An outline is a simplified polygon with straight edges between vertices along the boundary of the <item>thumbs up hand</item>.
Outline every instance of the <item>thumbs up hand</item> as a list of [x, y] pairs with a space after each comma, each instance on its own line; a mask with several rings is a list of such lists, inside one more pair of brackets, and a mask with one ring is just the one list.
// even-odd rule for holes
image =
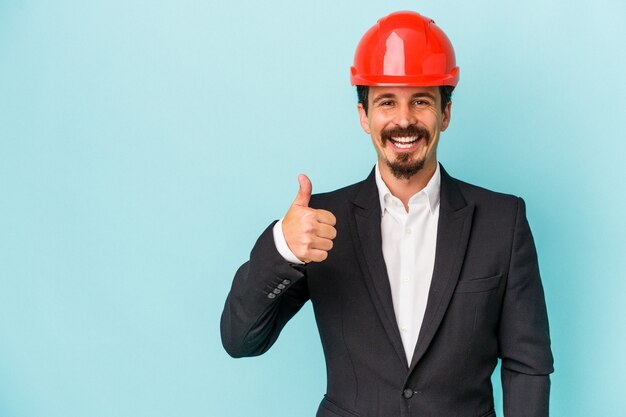
[[308, 208], [312, 190], [312, 185], [307, 175], [299, 174], [298, 179], [300, 186], [297, 196], [282, 221], [282, 231], [289, 248], [297, 258], [304, 262], [319, 262], [324, 261], [333, 245], [332, 241], [336, 236], [336, 230], [334, 226], [336, 222], [335, 216], [327, 210]]

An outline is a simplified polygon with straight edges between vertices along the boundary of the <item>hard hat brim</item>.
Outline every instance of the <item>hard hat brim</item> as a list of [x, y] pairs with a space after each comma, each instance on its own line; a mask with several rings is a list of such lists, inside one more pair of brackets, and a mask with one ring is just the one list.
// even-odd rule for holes
[[455, 67], [450, 74], [430, 75], [421, 75], [415, 76], [403, 75], [399, 76], [395, 75], [369, 75], [359, 74], [356, 68], [352, 65], [351, 70], [351, 85], [376, 86], [439, 86], [443, 85], [452, 86], [456, 86], [459, 80], [459, 67]]

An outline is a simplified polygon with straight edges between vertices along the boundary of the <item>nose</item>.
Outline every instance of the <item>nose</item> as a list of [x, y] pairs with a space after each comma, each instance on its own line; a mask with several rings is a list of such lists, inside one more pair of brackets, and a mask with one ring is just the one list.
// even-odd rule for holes
[[398, 126], [402, 128], [407, 128], [408, 126], [416, 123], [416, 118], [409, 105], [405, 104], [401, 104], [403, 105], [398, 106], [397, 113], [396, 111], [394, 123]]

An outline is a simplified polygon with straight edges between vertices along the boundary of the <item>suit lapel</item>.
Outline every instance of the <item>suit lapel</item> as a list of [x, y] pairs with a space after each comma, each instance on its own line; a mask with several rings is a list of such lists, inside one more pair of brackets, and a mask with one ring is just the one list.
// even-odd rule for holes
[[382, 250], [381, 223], [381, 209], [374, 175], [374, 170], [364, 182], [353, 202], [353, 223], [351, 228], [356, 248], [358, 260], [365, 277], [366, 285], [378, 314], [389, 339], [403, 365], [408, 369], [408, 364], [402, 343], [394, 312], [389, 280]]
[[424, 318], [411, 363], [409, 375], [426, 351], [443, 319], [459, 277], [467, 246], [471, 228], [474, 205], [466, 203], [456, 183], [441, 166], [441, 183], [440, 206], [436, 245], [436, 250], [433, 274]]

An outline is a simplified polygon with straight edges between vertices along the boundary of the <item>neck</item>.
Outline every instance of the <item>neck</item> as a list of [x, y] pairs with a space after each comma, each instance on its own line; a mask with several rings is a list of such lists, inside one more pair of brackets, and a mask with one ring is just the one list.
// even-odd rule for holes
[[408, 202], [411, 197], [423, 189], [428, 183], [436, 171], [437, 166], [437, 162], [425, 166], [419, 171], [408, 179], [404, 178], [398, 178], [393, 175], [390, 169], [385, 162], [379, 160], [379, 168], [381, 177], [393, 195], [401, 200], [407, 212], [408, 212]]

